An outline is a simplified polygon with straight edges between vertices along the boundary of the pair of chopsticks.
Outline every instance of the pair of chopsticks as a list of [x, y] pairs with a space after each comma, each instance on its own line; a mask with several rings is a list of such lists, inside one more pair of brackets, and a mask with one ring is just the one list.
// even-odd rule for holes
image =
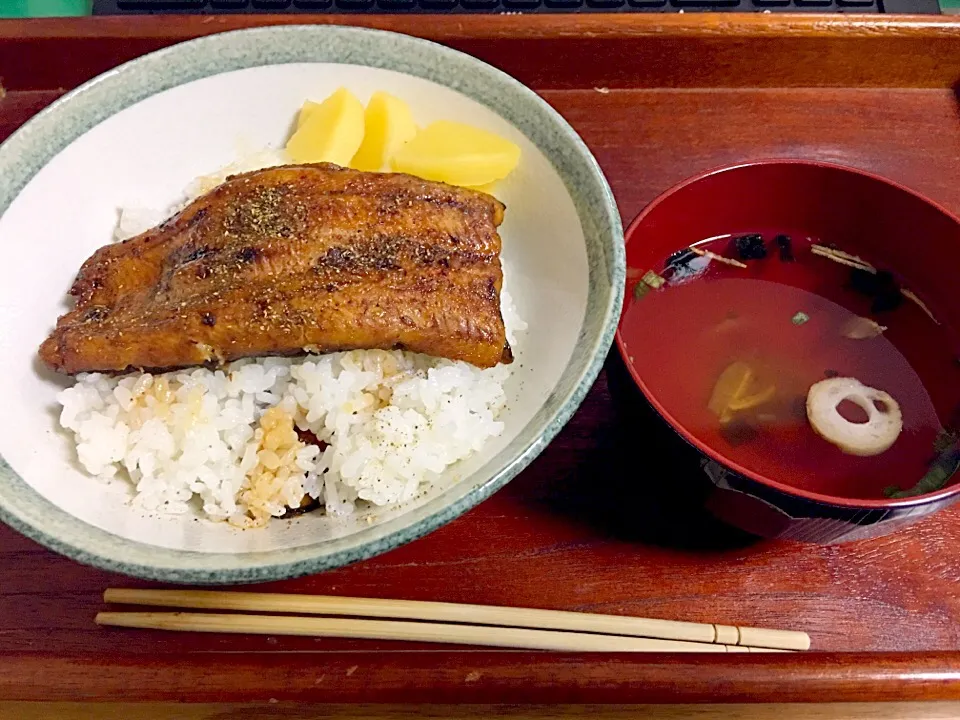
[[[417, 601], [264, 593], [182, 590], [107, 589], [103, 599], [110, 603], [223, 611], [286, 613], [277, 615], [168, 612], [100, 612], [95, 619], [99, 625], [181, 631], [399, 640], [513, 648], [581, 652], [777, 652], [809, 649], [810, 637], [803, 632], [562, 611]], [[392, 618], [386, 621], [355, 618]]]

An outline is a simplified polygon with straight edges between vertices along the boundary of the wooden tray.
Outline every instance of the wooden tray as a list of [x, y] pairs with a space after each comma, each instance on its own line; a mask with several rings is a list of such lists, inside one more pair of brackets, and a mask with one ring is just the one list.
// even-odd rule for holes
[[[306, 701], [339, 702], [639, 702], [724, 700], [805, 701], [960, 698], [960, 509], [945, 512], [891, 537], [833, 547], [750, 541], [697, 511], [687, 477], [644, 477], [622, 451], [642, 447], [651, 430], [614, 404], [610, 389], [618, 368], [616, 355], [566, 430], [529, 469], [489, 501], [433, 535], [376, 559], [318, 576], [270, 585], [275, 590], [503, 604], [805, 629], [813, 638], [815, 653], [787, 656], [610, 656], [481, 651], [363, 641], [171, 634], [99, 629], [91, 623], [105, 586], [138, 584], [61, 558], [3, 528], [0, 534], [0, 700]], [[953, 84], [960, 78], [960, 23], [940, 18], [728, 15], [505, 16], [436, 18], [371, 17], [335, 18], [429, 37], [474, 54], [528, 82], [569, 119], [592, 148], [614, 189], [626, 222], [660, 191], [700, 170], [733, 161], [780, 155], [838, 161], [887, 175], [960, 212], [960, 126]], [[0, 134], [4, 137], [70, 87], [122, 61], [179, 40], [240, 26], [288, 21], [269, 17], [142, 18], [0, 22], [0, 72], [8, 94], [0, 103]]]

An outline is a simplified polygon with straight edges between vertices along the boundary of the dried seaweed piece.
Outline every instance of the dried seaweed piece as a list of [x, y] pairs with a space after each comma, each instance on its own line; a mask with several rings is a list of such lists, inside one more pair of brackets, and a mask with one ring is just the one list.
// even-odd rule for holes
[[896, 309], [903, 303], [904, 297], [899, 286], [894, 277], [889, 271], [872, 271], [854, 267], [850, 275], [850, 286], [853, 290], [874, 299], [870, 310], [875, 313], [886, 312]]
[[758, 438], [759, 430], [752, 425], [741, 419], [735, 419], [721, 426], [720, 434], [731, 446], [735, 447]]
[[895, 309], [901, 305], [904, 299], [899, 287], [892, 274], [888, 271], [878, 271], [875, 276], [877, 281], [877, 289], [872, 307], [874, 312], [881, 312]]
[[779, 250], [779, 254], [781, 262], [794, 262], [795, 258], [793, 254], [792, 241], [790, 237], [784, 234], [780, 234], [773, 238]]
[[734, 239], [734, 246], [738, 255], [741, 260], [753, 260], [766, 258], [767, 254], [767, 250], [761, 234], [748, 234]]
[[936, 437], [934, 443], [934, 452], [940, 454], [944, 452], [954, 445], [960, 442], [960, 431], [941, 428]]
[[870, 297], [875, 296], [879, 290], [879, 283], [876, 272], [873, 272], [859, 268], [854, 268], [850, 274], [850, 288], [863, 295]]
[[916, 485], [906, 490], [902, 490], [895, 486], [888, 487], [882, 492], [886, 497], [894, 499], [906, 498], [937, 491], [945, 486], [950, 479], [960, 468], [960, 444], [954, 444], [939, 455], [927, 472]]
[[665, 268], [673, 268], [680, 269], [685, 268], [692, 260], [699, 256], [689, 248], [685, 248], [678, 251], [669, 256], [665, 264]]
[[897, 308], [903, 303], [904, 297], [899, 286], [891, 273], [887, 271], [879, 271], [875, 274], [878, 281], [878, 289], [870, 309], [875, 313], [892, 311]]

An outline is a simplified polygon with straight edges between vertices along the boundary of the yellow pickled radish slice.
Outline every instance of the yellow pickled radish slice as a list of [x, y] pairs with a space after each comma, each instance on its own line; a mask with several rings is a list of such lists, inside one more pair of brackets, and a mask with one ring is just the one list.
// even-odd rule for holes
[[727, 408], [733, 411], [741, 411], [751, 409], [757, 407], [766, 403], [773, 399], [777, 388], [771, 384], [762, 390], [749, 395], [743, 395], [732, 398]]
[[294, 163], [307, 163], [328, 162], [347, 167], [362, 142], [364, 133], [363, 106], [355, 96], [344, 88], [340, 88], [315, 108], [309, 111], [301, 124], [288, 141], [286, 151]]
[[308, 100], [305, 101], [298, 114], [296, 129], [299, 129], [303, 124], [312, 112], [321, 106], [321, 103], [319, 103]]
[[410, 109], [403, 101], [384, 92], [376, 92], [370, 98], [364, 116], [364, 137], [359, 149], [351, 162], [351, 167], [363, 171], [381, 171], [390, 157], [417, 134], [417, 128]]
[[515, 144], [493, 133], [460, 123], [449, 121], [436, 121], [422, 130], [393, 156], [391, 163], [392, 169], [426, 179], [467, 187], [485, 186], [508, 175], [519, 164], [520, 148]]
[[736, 413], [763, 405], [774, 398], [776, 391], [776, 385], [768, 385], [757, 390], [753, 387], [758, 384], [754, 370], [746, 363], [738, 361], [728, 366], [723, 372], [715, 385], [708, 404], [708, 409], [719, 417], [721, 424], [731, 421]]
[[708, 409], [716, 415], [721, 416], [728, 410], [731, 402], [746, 390], [753, 378], [753, 373], [750, 367], [745, 363], [737, 361], [731, 364], [722, 372], [715, 385], [708, 404]]

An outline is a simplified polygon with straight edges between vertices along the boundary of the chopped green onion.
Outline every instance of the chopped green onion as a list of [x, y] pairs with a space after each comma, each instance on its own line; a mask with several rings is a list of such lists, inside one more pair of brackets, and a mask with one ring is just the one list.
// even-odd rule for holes
[[960, 434], [955, 430], [949, 430], [941, 428], [938, 432], [934, 442], [934, 452], [939, 454], [944, 452], [951, 448], [955, 444], [960, 443]]
[[810, 317], [804, 312], [800, 311], [795, 314], [792, 318], [792, 324], [799, 326], [804, 324], [810, 320]]

